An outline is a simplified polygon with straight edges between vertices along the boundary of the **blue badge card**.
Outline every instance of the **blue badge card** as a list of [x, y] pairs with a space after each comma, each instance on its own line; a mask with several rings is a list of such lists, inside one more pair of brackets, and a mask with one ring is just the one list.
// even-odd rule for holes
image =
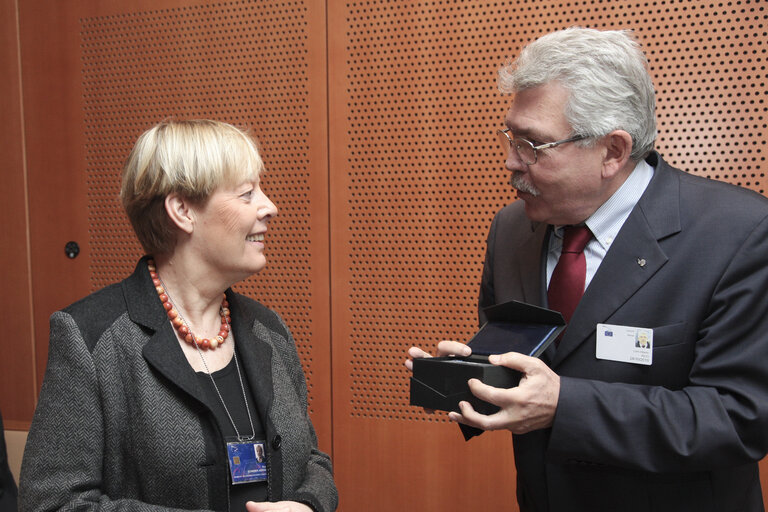
[[265, 441], [252, 441], [248, 442], [231, 442], [227, 443], [227, 449], [232, 480], [232, 484], [237, 484], [255, 482], [266, 481], [268, 476], [267, 471], [267, 465], [265, 445]]

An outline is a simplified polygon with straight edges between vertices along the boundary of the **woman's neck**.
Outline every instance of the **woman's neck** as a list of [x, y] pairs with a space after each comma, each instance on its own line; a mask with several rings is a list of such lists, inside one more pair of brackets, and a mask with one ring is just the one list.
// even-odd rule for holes
[[177, 255], [167, 257], [159, 256], [154, 257], [159, 277], [172, 303], [195, 334], [200, 337], [215, 336], [220, 326], [220, 310], [222, 302], [222, 295], [228, 285], [216, 282], [211, 273], [200, 270], [202, 265], [190, 265], [184, 258]]

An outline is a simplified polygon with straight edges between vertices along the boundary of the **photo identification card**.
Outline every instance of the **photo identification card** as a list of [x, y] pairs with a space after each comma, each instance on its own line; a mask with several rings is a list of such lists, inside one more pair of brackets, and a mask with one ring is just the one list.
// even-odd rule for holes
[[227, 442], [227, 449], [230, 466], [230, 470], [233, 484], [237, 484], [264, 481], [267, 480], [267, 467], [265, 445], [265, 441], [255, 441], [251, 442]]
[[597, 324], [596, 357], [600, 359], [644, 365], [652, 365], [653, 329], [605, 324]]

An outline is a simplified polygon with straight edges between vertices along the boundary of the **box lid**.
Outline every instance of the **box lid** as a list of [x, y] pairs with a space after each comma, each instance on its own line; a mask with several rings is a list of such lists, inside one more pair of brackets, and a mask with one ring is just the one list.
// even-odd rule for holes
[[566, 327], [564, 319], [559, 312], [517, 301], [510, 301], [482, 309], [488, 319], [468, 343], [473, 353], [482, 355], [499, 354], [514, 351], [537, 358], [559, 335]]

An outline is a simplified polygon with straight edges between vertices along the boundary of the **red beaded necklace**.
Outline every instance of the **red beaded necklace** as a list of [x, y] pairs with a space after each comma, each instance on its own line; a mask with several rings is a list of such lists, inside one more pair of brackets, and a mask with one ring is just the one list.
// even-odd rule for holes
[[148, 263], [149, 272], [156, 290], [161, 301], [173, 326], [184, 341], [201, 349], [205, 350], [209, 349], [214, 350], [225, 341], [229, 334], [231, 318], [226, 295], [223, 294], [220, 310], [221, 322], [220, 331], [216, 337], [212, 339], [199, 338], [192, 333], [188, 326], [170, 300], [158, 275], [154, 260], [150, 259]]

